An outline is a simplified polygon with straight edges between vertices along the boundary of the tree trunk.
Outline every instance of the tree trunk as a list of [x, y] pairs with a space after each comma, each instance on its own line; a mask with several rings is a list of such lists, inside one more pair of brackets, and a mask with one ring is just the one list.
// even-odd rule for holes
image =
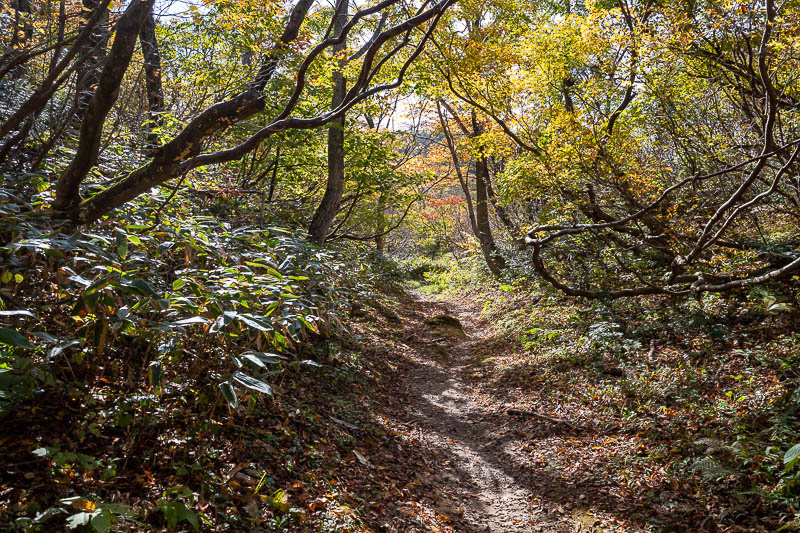
[[[344, 173], [344, 113], [329, 125], [328, 130], [327, 155], [328, 163], [328, 176], [326, 188], [323, 198], [314, 215], [309, 227], [310, 238], [319, 245], [323, 245], [340, 206], [345, 184]], [[346, 47], [346, 41], [333, 47], [333, 54], [340, 54], [339, 67], [333, 74], [333, 80], [334, 86], [332, 100], [332, 108], [336, 108], [344, 100], [346, 88], [345, 79], [340, 69], [344, 66], [345, 60], [342, 56]], [[334, 34], [338, 35], [343, 32], [347, 19], [349, 0], [340, 0], [334, 24]]]
[[272, 202], [277, 182], [278, 170], [280, 162], [280, 145], [277, 145], [275, 158], [272, 169], [272, 172], [267, 199], [266, 202], [271, 203]]
[[[479, 232], [477, 228], [474, 207], [472, 201], [472, 194], [468, 183], [469, 176], [464, 176], [462, 171], [460, 159], [457, 152], [454, 139], [443, 113], [441, 104], [445, 105], [458, 121], [460, 120], [451, 109], [445, 104], [447, 103], [441, 100], [437, 102], [437, 110], [444, 137], [453, 162], [453, 166], [465, 197], [467, 209], [468, 220], [473, 233], [477, 237]], [[459, 125], [463, 127], [460, 121]]]
[[[30, 115], [41, 111], [57, 90], [80, 65], [80, 61], [72, 61], [84, 48], [95, 27], [100, 21], [110, 0], [101, 0], [101, 7], [87, 21], [65, 54], [58, 60], [50, 63], [56, 63], [49, 70], [46, 77], [28, 97], [0, 126], [0, 138], [4, 138], [11, 132], [17, 129]], [[60, 51], [60, 44], [54, 51]]]
[[161, 123], [160, 119], [164, 104], [161, 70], [161, 61], [156, 32], [156, 23], [151, 9], [140, 29], [139, 38], [144, 61], [145, 83], [148, 108], [148, 146], [152, 149], [158, 145], [157, 135], [154, 131]]
[[101, 19], [94, 27], [79, 56], [80, 65], [76, 72], [77, 76], [76, 95], [76, 123], [80, 123], [86, 114], [91, 100], [100, 81], [100, 66], [106, 56], [106, 50], [108, 41], [109, 21], [109, 15], [107, 7], [102, 5], [98, 0], [82, 0], [82, 19], [81, 28], [85, 27], [92, 15], [102, 9]]
[[383, 234], [386, 226], [385, 215], [386, 196], [384, 192], [381, 192], [377, 203], [377, 223], [375, 243], [378, 255], [383, 256], [385, 247], [385, 237]]
[[[81, 163], [81, 168], [63, 175], [56, 189], [53, 211], [77, 224], [86, 224], [96, 221], [107, 213], [154, 187], [176, 178], [197, 167], [237, 160], [256, 148], [265, 140], [278, 132], [290, 129], [309, 129], [323, 126], [340, 117], [342, 110], [335, 114], [322, 113], [308, 118], [291, 116], [299, 102], [310, 66], [327, 48], [346, 38], [350, 24], [332, 41], [324, 41], [312, 49], [297, 71], [296, 85], [284, 107], [268, 126], [262, 128], [235, 147], [204, 153], [205, 141], [219, 132], [264, 110], [266, 106], [263, 89], [275, 73], [288, 49], [287, 45], [296, 39], [314, 0], [297, 0], [289, 16], [283, 33], [274, 46], [263, 55], [259, 71], [247, 88], [229, 99], [212, 105], [196, 116], [171, 139], [155, 149], [150, 160], [100, 192], [82, 201], [74, 193], [91, 168]], [[340, 107], [345, 108], [381, 91], [390, 89], [401, 83], [407, 68], [424, 48], [446, 9], [453, 5], [456, 0], [442, 0], [395, 25], [381, 32], [365, 53], [358, 78], [345, 95]], [[429, 26], [417, 44], [411, 45], [409, 38], [401, 41], [400, 47], [413, 46], [413, 51], [393, 83], [376, 85], [372, 82], [385, 64], [385, 60], [375, 60], [378, 53], [387, 42], [429, 22]], [[30, 109], [47, 102], [54, 90], [43, 83], [10, 118], [0, 125], [0, 138], [14, 129], [30, 114]], [[59, 72], [74, 55], [71, 49], [59, 64]], [[359, 10], [355, 17], [367, 17], [373, 8]], [[380, 5], [387, 8], [400, 0], [385, 0]], [[45, 82], [49, 83], [57, 74], [51, 74]], [[76, 41], [82, 43], [85, 38], [82, 33]], [[78, 181], [71, 187], [63, 186], [72, 181]], [[106, 66], [115, 64], [107, 60]], [[116, 33], [115, 45], [120, 36]]]
[[140, 27], [144, 18], [152, 8], [153, 0], [134, 0], [126, 10], [117, 24], [114, 42], [108, 60], [104, 65], [97, 89], [92, 96], [85, 111], [85, 116], [81, 125], [78, 148], [74, 157], [69, 166], [60, 177], [56, 187], [56, 195], [53, 207], [58, 210], [71, 208], [78, 205], [80, 201], [79, 187], [81, 182], [96, 162], [99, 154], [103, 127], [107, 116], [118, 97], [120, 85], [130, 62]]
[[[109, 211], [131, 200], [152, 187], [180, 175], [181, 164], [189, 160], [201, 151], [203, 141], [219, 129], [249, 117], [263, 110], [265, 103], [261, 97], [263, 89], [277, 67], [278, 61], [284, 46], [296, 39], [301, 25], [313, 0], [300, 0], [293, 9], [279, 42], [265, 58], [260, 71], [248, 88], [232, 98], [210, 106], [197, 116], [174, 138], [156, 149], [150, 162], [127, 175], [123, 180], [86, 200], [82, 204], [74, 202], [80, 200], [77, 190], [86, 173], [70, 173], [68, 177], [62, 176], [56, 189], [56, 197], [53, 203], [54, 210], [63, 211], [66, 216], [77, 223], [88, 223], [96, 220]], [[66, 179], [78, 181], [68, 185]], [[133, 36], [138, 36], [138, 25]], [[115, 45], [119, 37], [117, 33]]]
[[[497, 197], [492, 184], [492, 174], [496, 176], [498, 172], [496, 169], [492, 172], [492, 165], [488, 165], [489, 170], [487, 173], [487, 191], [488, 199], [494, 209], [495, 214], [506, 229], [511, 237], [514, 243], [520, 247], [525, 247], [524, 234], [516, 223], [512, 219], [506, 208]], [[488, 164], [492, 159], [487, 159]]]
[[[7, 48], [10, 51], [2, 58], [11, 61], [17, 53], [16, 49], [20, 50], [19, 54], [22, 54], [28, 45], [33, 33], [32, 14], [31, 0], [17, 0], [12, 3], [14, 11], [13, 34], [12, 39]], [[19, 79], [28, 73], [28, 65], [22, 64], [14, 68], [10, 73], [12, 79]]]
[[[497, 251], [491, 230], [487, 187], [488, 179], [488, 171], [487, 162], [485, 156], [479, 156], [475, 163], [476, 184], [475, 191], [475, 210], [476, 224], [478, 232], [477, 237], [488, 268], [495, 276], [499, 275], [506, 266], [505, 260]], [[473, 113], [473, 126], [477, 125]]]
[[468, 215], [471, 228], [480, 246], [488, 268], [495, 276], [499, 275], [506, 266], [505, 260], [497, 251], [491, 230], [489, 207], [489, 191], [490, 187], [487, 158], [480, 154], [475, 161], [475, 201], [474, 206], [471, 197], [471, 193], [467, 176], [462, 175], [459, 159], [454, 140], [444, 117], [440, 103], [452, 113], [463, 133], [473, 138], [478, 137], [482, 132], [477, 120], [476, 112], [472, 110], [472, 132], [468, 130], [466, 126], [447, 103], [441, 100], [437, 105], [438, 114], [447, 145], [452, 157], [457, 176], [464, 192], [468, 211]]

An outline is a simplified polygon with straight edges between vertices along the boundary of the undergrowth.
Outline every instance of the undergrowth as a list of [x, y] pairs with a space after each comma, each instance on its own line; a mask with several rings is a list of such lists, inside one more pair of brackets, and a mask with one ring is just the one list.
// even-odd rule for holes
[[[320, 413], [330, 407], [343, 419], [359, 412], [340, 391], [359, 391], [363, 361], [335, 346], [349, 335], [346, 317], [356, 301], [368, 301], [392, 275], [358, 248], [325, 251], [310, 244], [302, 235], [282, 227], [259, 227], [223, 216], [202, 216], [192, 210], [192, 198], [180, 195], [164, 206], [168, 191], [134, 204], [108, 221], [82, 231], [41, 215], [49, 192], [34, 176], [0, 192], [0, 230], [3, 260], [0, 275], [0, 421], [5, 465], [0, 488], [0, 527], [13, 531], [47, 531], [63, 527], [85, 531], [175, 529], [231, 530], [255, 527], [278, 532], [308, 521], [309, 529], [345, 530], [360, 520], [355, 512], [341, 512], [339, 497], [316, 499], [319, 492], [332, 492], [330, 482], [311, 475], [323, 463], [332, 472], [351, 443], [330, 438], [335, 432]], [[341, 405], [327, 405], [335, 397]]]
[[[638, 495], [633, 499], [649, 510], [659, 506], [690, 523], [698, 506], [706, 508], [720, 524], [750, 524], [756, 528], [797, 530], [800, 516], [800, 381], [797, 359], [800, 348], [800, 335], [796, 334], [800, 314], [787, 287], [760, 288], [727, 296], [707, 295], [699, 299], [673, 299], [662, 297], [601, 302], [569, 298], [527, 276], [489, 281], [481, 269], [464, 267], [480, 260], [478, 256], [456, 263], [449, 257], [401, 262], [404, 272], [416, 275], [417, 283], [432, 293], [468, 295], [483, 306], [483, 314], [492, 325], [497, 343], [487, 354], [499, 354], [480, 362], [481, 369], [475, 373], [477, 386], [500, 398], [511, 390], [522, 390], [531, 403], [550, 408], [610, 435], [609, 444], [620, 439], [639, 444], [613, 452], [599, 448], [592, 453], [610, 453], [605, 476]], [[669, 489], [685, 496], [652, 494], [647, 480], [663, 477]]]

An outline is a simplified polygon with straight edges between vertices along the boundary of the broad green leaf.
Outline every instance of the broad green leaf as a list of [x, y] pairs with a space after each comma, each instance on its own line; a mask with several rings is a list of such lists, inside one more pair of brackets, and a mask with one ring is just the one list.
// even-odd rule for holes
[[21, 334], [17, 331], [6, 328], [0, 328], [0, 344], [3, 344], [21, 348], [33, 348], [29, 341]]
[[212, 322], [208, 319], [200, 316], [195, 316], [176, 321], [171, 323], [171, 325], [176, 326], [186, 326], [196, 324], [208, 324]]
[[235, 409], [238, 408], [238, 400], [234, 389], [230, 381], [219, 383], [219, 387], [224, 397], [231, 407]]
[[67, 528], [71, 529], [75, 529], [86, 525], [90, 523], [92, 517], [92, 513], [86, 512], [80, 512], [71, 516], [67, 519], [66, 524]]
[[[261, 368], [267, 368], [265, 363], [258, 357], [250, 353], [243, 353], [240, 357], [248, 361]], [[242, 365], [237, 365], [240, 366]]]
[[95, 281], [84, 290], [83, 294], [84, 298], [94, 293], [108, 285], [111, 281], [111, 275], [107, 275]]
[[197, 531], [199, 530], [199, 522], [196, 515], [181, 502], [162, 502], [159, 506], [163, 513], [167, 521], [167, 525], [170, 530], [176, 529], [178, 524], [185, 520]]
[[13, 316], [24, 316], [28, 317], [35, 318], [34, 314], [27, 310], [10, 310], [8, 311], [0, 311], [0, 317]]
[[260, 331], [267, 332], [271, 331], [272, 328], [251, 315], [240, 314], [237, 318], [244, 324]]
[[278, 364], [284, 362], [288, 360], [288, 358], [284, 356], [278, 354], [266, 352], [249, 351], [242, 354], [242, 357], [248, 358], [257, 358], [261, 362], [268, 364]]
[[121, 286], [129, 288], [134, 290], [132, 291], [142, 295], [149, 296], [155, 299], [159, 299], [161, 297], [159, 295], [148, 283], [141, 279], [130, 280], [123, 278], [121, 281]]
[[251, 389], [269, 395], [273, 394], [270, 386], [262, 381], [238, 371], [233, 373], [233, 379], [239, 383]]
[[47, 343], [54, 344], [58, 343], [60, 339], [53, 335], [42, 331], [32, 332], [32, 336], [36, 337], [43, 340]]
[[101, 509], [97, 509], [93, 514], [91, 521], [92, 528], [99, 533], [105, 533], [110, 527], [111, 523], [109, 517], [109, 513]]
[[98, 507], [106, 511], [122, 516], [131, 516], [134, 514], [133, 509], [131, 506], [123, 504], [109, 503], [103, 503], [98, 505]]
[[314, 333], [318, 335], [319, 335], [319, 331], [316, 325], [312, 322], [310, 322], [305, 318], [301, 316], [296, 317], [310, 330]]
[[61, 514], [65, 514], [68, 512], [62, 508], [56, 507], [50, 507], [38, 513], [37, 513], [33, 520], [34, 523], [39, 523], [44, 522], [57, 515]]
[[59, 355], [65, 350], [70, 347], [81, 343], [81, 340], [77, 339], [74, 339], [69, 341], [64, 342], [55, 347], [50, 350], [48, 354], [48, 358], [52, 360]]
[[117, 252], [121, 259], [126, 260], [128, 253], [128, 247], [129, 243], [127, 234], [120, 229], [116, 229], [116, 236]]
[[784, 459], [784, 464], [787, 465], [791, 463], [797, 459], [800, 455], [800, 443], [798, 443], [785, 452]]
[[268, 499], [268, 503], [277, 511], [283, 514], [289, 512], [289, 497], [287, 493], [281, 489], [277, 489]]

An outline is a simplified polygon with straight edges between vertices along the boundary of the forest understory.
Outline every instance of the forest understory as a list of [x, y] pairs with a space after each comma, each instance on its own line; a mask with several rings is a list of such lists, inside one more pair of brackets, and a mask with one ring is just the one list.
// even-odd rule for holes
[[[772, 531], [781, 525], [765, 491], [759, 494], [742, 449], [729, 445], [747, 436], [758, 449], [758, 433], [776, 424], [750, 405], [753, 392], [779, 378], [753, 362], [757, 353], [731, 352], [728, 359], [712, 361], [695, 353], [694, 369], [680, 353], [703, 337], [662, 338], [625, 356], [614, 355], [614, 344], [604, 343], [604, 351], [584, 352], [573, 342], [551, 337], [535, 346], [522, 346], [507, 329], [527, 302], [494, 293], [430, 295], [430, 286], [421, 289], [396, 288], [351, 309], [350, 335], [321, 344], [313, 354], [321, 366], [289, 373], [272, 386], [271, 397], [232, 411], [216, 402], [203, 407], [179, 386], [144, 401], [121, 382], [101, 378], [89, 387], [39, 395], [1, 426], [4, 459], [0, 497], [0, 518], [8, 530], [50, 530], [63, 520], [105, 509], [114, 515], [108, 525], [118, 530], [299, 531], [385, 532]], [[542, 311], [542, 321], [533, 325], [545, 332], [560, 320], [565, 338], [582, 327], [566, 314], [575, 304], [565, 301]], [[780, 317], [767, 324], [763, 334], [787, 327]], [[782, 356], [794, 358], [793, 343]], [[127, 412], [118, 403], [136, 405]]]
[[[542, 532], [555, 531], [770, 531], [780, 526], [758, 498], [736, 492], [734, 479], [741, 475], [718, 463], [703, 464], [716, 453], [722, 462], [733, 434], [722, 428], [743, 418], [747, 410], [709, 412], [676, 399], [689, 393], [730, 397], [716, 379], [693, 383], [675, 354], [697, 338], [644, 347], [648, 377], [632, 375], [634, 359], [616, 358], [609, 346], [605, 354], [581, 354], [579, 348], [552, 340], [534, 350], [520, 348], [476, 300], [457, 293], [443, 299], [412, 291], [398, 301], [397, 315], [390, 315], [370, 340], [384, 346], [386, 331], [392, 331], [392, 350], [383, 355], [391, 367], [388, 379], [393, 391], [382, 409], [388, 425], [399, 440], [397, 458], [408, 461], [402, 470], [415, 473], [394, 504], [403, 513], [417, 515], [409, 524], [390, 519], [383, 527], [388, 531]], [[639, 382], [635, 393], [631, 384], [625, 404], [640, 404], [635, 416], [614, 405], [612, 390], [626, 381]], [[702, 480], [719, 482], [727, 478], [733, 491], [708, 494]], [[719, 367], [745, 371], [747, 362], [736, 354]], [[408, 460], [402, 452], [409, 447], [417, 452]], [[727, 386], [744, 378], [729, 374]], [[567, 353], [553, 354], [553, 344]], [[541, 328], [553, 327], [552, 316]], [[646, 380], [655, 391], [644, 392]], [[513, 304], [503, 310], [513, 315]]]
[[800, 532], [800, 0], [4, 0], [0, 7], [0, 531], [9, 533], [145, 531], [387, 533], [616, 532]]

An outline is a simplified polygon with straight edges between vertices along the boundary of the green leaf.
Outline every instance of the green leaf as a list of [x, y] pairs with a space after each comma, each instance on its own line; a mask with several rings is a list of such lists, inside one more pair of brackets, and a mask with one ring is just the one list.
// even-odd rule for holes
[[46, 332], [41, 331], [37, 331], [32, 333], [33, 336], [38, 338], [48, 343], [52, 344], [56, 344], [59, 342], [59, 338], [53, 335]]
[[49, 507], [43, 511], [36, 514], [33, 520], [34, 523], [40, 523], [44, 522], [57, 515], [61, 514], [65, 514], [68, 512], [66, 510], [56, 507]]
[[299, 319], [306, 328], [310, 330], [314, 333], [318, 335], [319, 335], [319, 331], [316, 325], [312, 322], [310, 322], [305, 318], [301, 316], [296, 317]]
[[250, 353], [241, 354], [241, 358], [245, 359], [249, 361], [255, 365], [261, 368], [266, 368], [266, 364], [258, 357]]
[[67, 519], [66, 524], [67, 528], [71, 529], [75, 529], [85, 525], [89, 524], [92, 518], [92, 514], [88, 512], [82, 512], [74, 514]]
[[267, 270], [268, 273], [280, 281], [284, 280], [283, 279], [283, 275], [277, 270], [271, 267], [268, 267]]
[[277, 511], [282, 514], [289, 512], [289, 499], [288, 495], [281, 489], [277, 489], [267, 500], [270, 505]]
[[103, 288], [109, 284], [111, 280], [111, 276], [110, 274], [95, 281], [89, 286], [84, 290], [83, 294], [84, 298], [94, 293]]
[[262, 381], [238, 371], [233, 373], [233, 379], [239, 383], [249, 388], [268, 395], [273, 394], [270, 386]]
[[111, 513], [122, 516], [133, 516], [134, 514], [133, 508], [129, 505], [112, 503], [102, 503], [97, 506], [100, 508]]
[[284, 336], [280, 333], [277, 331], [274, 332], [275, 343], [280, 346], [286, 346], [286, 340]]
[[190, 523], [195, 530], [199, 530], [199, 522], [196, 515], [181, 502], [162, 502], [159, 506], [166, 519], [168, 529], [172, 530], [176, 529], [178, 523], [184, 520]]
[[224, 397], [231, 407], [235, 409], [238, 408], [238, 400], [234, 389], [230, 381], [219, 383], [219, 387]]
[[48, 358], [52, 360], [59, 355], [66, 349], [70, 347], [81, 343], [82, 341], [78, 339], [74, 339], [69, 341], [64, 342], [55, 347], [50, 350], [48, 354]]
[[771, 313], [776, 313], [790, 311], [792, 310], [792, 304], [783, 302], [785, 303], [774, 303], [768, 307], [767, 311]]
[[35, 318], [34, 314], [27, 310], [11, 310], [7, 311], [0, 311], [0, 317], [13, 316], [25, 316]]
[[251, 315], [239, 314], [237, 318], [244, 324], [252, 328], [256, 329], [260, 331], [267, 332], [271, 330], [272, 328]]
[[150, 386], [154, 389], [160, 388], [163, 375], [163, 367], [159, 361], [150, 361], [148, 368], [148, 375]]
[[800, 455], [800, 442], [792, 447], [788, 450], [786, 452], [784, 456], [784, 464], [787, 465], [791, 463], [797, 459]]
[[121, 286], [134, 290], [130, 291], [133, 292], [138, 293], [142, 295], [149, 296], [155, 299], [159, 299], [160, 297], [158, 293], [147, 283], [143, 280], [139, 279], [130, 280], [122, 278], [121, 282]]
[[16, 347], [25, 348], [33, 348], [29, 341], [21, 334], [17, 331], [6, 328], [0, 328], [0, 344], [4, 344]]
[[55, 248], [47, 248], [42, 251], [47, 255], [53, 257], [57, 259], [64, 259], [67, 257], [66, 256], [62, 251]]
[[276, 354], [264, 352], [249, 351], [241, 354], [241, 357], [250, 361], [260, 367], [265, 368], [265, 364], [278, 364], [287, 360], [286, 357]]
[[128, 245], [129, 243], [127, 234], [123, 231], [117, 228], [116, 233], [116, 237], [117, 251], [121, 259], [126, 259], [128, 252]]
[[208, 324], [212, 322], [204, 317], [199, 316], [195, 316], [184, 319], [179, 320], [171, 323], [171, 325], [180, 327], [195, 324]]
[[111, 524], [110, 517], [113, 516], [106, 512], [101, 509], [97, 509], [93, 514], [91, 521], [92, 528], [99, 533], [105, 533], [109, 529]]

